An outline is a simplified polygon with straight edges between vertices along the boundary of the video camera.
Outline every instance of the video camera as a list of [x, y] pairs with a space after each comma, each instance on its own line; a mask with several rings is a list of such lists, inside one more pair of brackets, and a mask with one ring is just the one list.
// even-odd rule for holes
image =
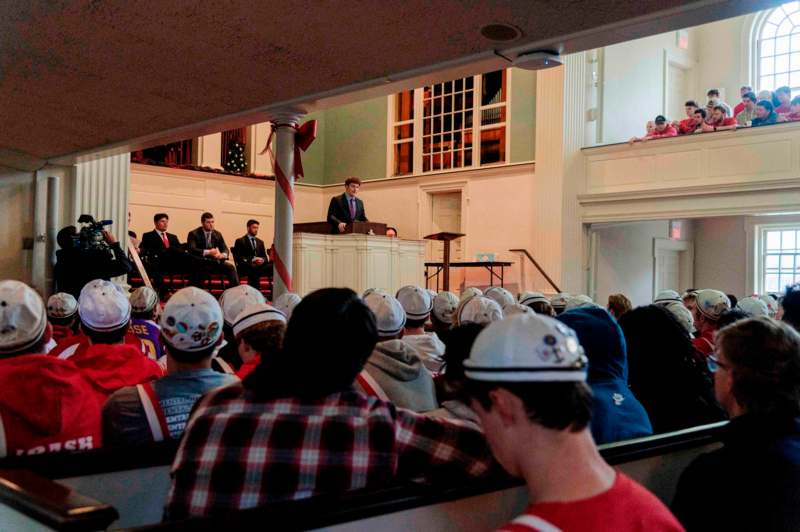
[[111, 220], [103, 220], [97, 221], [90, 215], [82, 213], [78, 219], [78, 223], [83, 224], [78, 235], [78, 247], [84, 250], [91, 250], [110, 251], [110, 247], [104, 236], [105, 227], [110, 225], [114, 222]]

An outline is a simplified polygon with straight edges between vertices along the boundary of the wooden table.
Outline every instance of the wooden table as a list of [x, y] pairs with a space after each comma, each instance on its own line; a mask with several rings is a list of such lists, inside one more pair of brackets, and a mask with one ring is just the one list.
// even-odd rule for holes
[[[448, 267], [457, 268], [484, 268], [489, 272], [490, 286], [494, 286], [494, 279], [499, 280], [499, 286], [504, 287], [504, 267], [510, 267], [513, 262], [495, 261], [490, 262], [486, 261], [477, 261], [475, 262], [450, 262]], [[436, 278], [436, 291], [439, 291], [439, 275], [444, 269], [444, 262], [426, 262], [425, 266], [426, 288], [428, 288], [431, 279]], [[433, 268], [433, 273], [428, 272]], [[494, 269], [499, 267], [499, 272]], [[447, 286], [445, 290], [450, 289]]]
[[[440, 268], [437, 271], [437, 292], [438, 290], [438, 273], [443, 270], [443, 288], [445, 291], [449, 291], [449, 268], [451, 263], [450, 260], [450, 241], [466, 236], [461, 233], [445, 232], [441, 232], [422, 237], [427, 240], [442, 241], [443, 243], [443, 261]], [[426, 287], [427, 285], [427, 265], [426, 267]]]

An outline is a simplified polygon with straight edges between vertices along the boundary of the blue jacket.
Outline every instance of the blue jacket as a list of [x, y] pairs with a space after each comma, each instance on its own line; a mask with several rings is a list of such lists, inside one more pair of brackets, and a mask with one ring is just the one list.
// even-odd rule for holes
[[598, 444], [615, 442], [645, 436], [652, 435], [652, 427], [645, 409], [632, 393], [627, 384], [628, 373], [625, 338], [618, 324], [605, 309], [593, 307], [583, 307], [559, 315], [558, 319], [575, 331], [589, 361], [588, 381], [593, 393], [593, 408], [591, 426], [593, 437]]
[[765, 415], [745, 414], [731, 420], [721, 431], [722, 448], [699, 456], [687, 467], [680, 477], [672, 507], [673, 512], [689, 532], [713, 530], [738, 531], [800, 531], [800, 419], [792, 415]]

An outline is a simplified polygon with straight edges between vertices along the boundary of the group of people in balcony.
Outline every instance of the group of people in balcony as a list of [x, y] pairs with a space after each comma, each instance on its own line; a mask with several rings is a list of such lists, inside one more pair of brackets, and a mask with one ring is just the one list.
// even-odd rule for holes
[[800, 121], [800, 96], [792, 97], [791, 88], [786, 85], [773, 91], [764, 90], [756, 94], [751, 86], [741, 86], [740, 91], [741, 101], [732, 108], [729, 104], [721, 100], [719, 89], [712, 89], [707, 92], [708, 103], [703, 108], [694, 100], [685, 101], [686, 119], [669, 121], [664, 115], [657, 115], [654, 120], [646, 122], [646, 135], [639, 137], [630, 138], [630, 144], [655, 139], [729, 130], [745, 127], [755, 127], [785, 122]]

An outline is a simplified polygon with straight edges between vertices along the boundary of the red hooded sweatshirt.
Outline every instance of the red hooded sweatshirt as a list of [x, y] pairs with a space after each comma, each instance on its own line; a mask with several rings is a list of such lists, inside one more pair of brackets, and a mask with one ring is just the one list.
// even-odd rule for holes
[[[57, 358], [67, 359], [77, 354], [82, 352], [92, 344], [89, 337], [82, 333], [68, 337], [58, 341], [58, 343], [48, 354]], [[125, 343], [136, 347], [140, 349], [143, 355], [148, 354], [140, 339], [135, 334], [130, 328], [124, 338]]]
[[164, 376], [164, 371], [159, 364], [143, 355], [139, 348], [127, 344], [95, 344], [89, 346], [67, 359], [76, 366], [93, 388], [98, 402], [102, 405], [113, 392], [125, 386], [133, 386], [159, 378]]
[[32, 354], [0, 359], [0, 389], [4, 390], [0, 396], [0, 456], [30, 455], [51, 452], [93, 449], [101, 446], [101, 404], [97, 400], [90, 383], [83, 377], [80, 370], [73, 363], [44, 355]]

